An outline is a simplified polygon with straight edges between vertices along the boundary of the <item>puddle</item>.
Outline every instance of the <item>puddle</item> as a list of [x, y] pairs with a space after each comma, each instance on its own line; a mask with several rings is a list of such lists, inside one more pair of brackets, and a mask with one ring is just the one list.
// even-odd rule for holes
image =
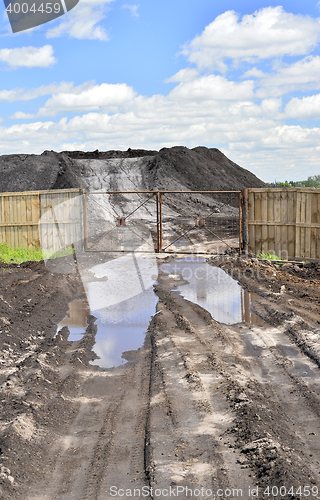
[[90, 364], [106, 368], [121, 365], [127, 361], [121, 356], [124, 351], [135, 350], [142, 346], [151, 317], [155, 312], [158, 298], [153, 291], [152, 287], [134, 297], [117, 304], [92, 313], [97, 319], [95, 323], [98, 328], [94, 350], [99, 358]]
[[199, 258], [195, 261], [190, 258], [182, 258], [170, 263], [162, 263], [162, 270], [165, 274], [180, 275], [189, 283], [177, 287], [176, 290], [186, 299], [197, 304], [207, 310], [215, 320], [225, 324], [234, 324], [242, 322], [260, 324], [264, 321], [251, 311], [251, 305], [254, 300], [258, 298], [258, 295], [246, 291], [222, 269], [207, 264], [204, 258]]
[[146, 257], [129, 254], [94, 266], [89, 269], [82, 270], [82, 277], [87, 300], [75, 300], [70, 303], [66, 318], [58, 326], [58, 331], [64, 326], [68, 326], [70, 333], [69, 340], [74, 341], [80, 340], [85, 332], [87, 315], [91, 314], [97, 318], [95, 322], [98, 328], [94, 350], [99, 357], [90, 364], [108, 368], [121, 365], [127, 361], [121, 356], [124, 351], [135, 350], [142, 346], [151, 317], [156, 311], [156, 306], [158, 299], [153, 290], [153, 285], [157, 279], [158, 271], [155, 257]]
[[[94, 266], [82, 272], [83, 284], [87, 299], [71, 301], [66, 318], [58, 326], [58, 331], [64, 326], [68, 326], [70, 333], [69, 340], [76, 341], [81, 340], [87, 326], [86, 317], [90, 314], [96, 317], [95, 323], [98, 327], [94, 351], [100, 357], [91, 363], [105, 369], [118, 366], [126, 362], [124, 352], [138, 349], [143, 344], [151, 316], [155, 314], [158, 297], [154, 294], [153, 285], [156, 281], [158, 272], [156, 258], [152, 256], [138, 256], [130, 254]], [[187, 283], [177, 288], [182, 296], [208, 310], [217, 321], [227, 324], [233, 324], [245, 321], [251, 323], [262, 323], [263, 321], [250, 310], [251, 303], [259, 296], [247, 292], [222, 270], [209, 265], [202, 258], [191, 262], [189, 257], [166, 264], [162, 264], [162, 269], [165, 273], [183, 276]]]
[[316, 375], [314, 372], [307, 364], [299, 362], [295, 362], [293, 368], [289, 370], [294, 374], [304, 377], [315, 377]]
[[64, 326], [68, 326], [70, 333], [69, 340], [75, 341], [80, 340], [85, 332], [87, 326], [86, 322], [86, 318], [90, 313], [90, 309], [88, 301], [86, 299], [82, 300], [75, 300], [69, 303], [69, 308], [66, 317], [59, 323], [57, 328], [57, 332], [61, 330]]
[[279, 351], [285, 356], [290, 357], [298, 356], [299, 353], [297, 349], [291, 346], [279, 344], [276, 345], [276, 346]]

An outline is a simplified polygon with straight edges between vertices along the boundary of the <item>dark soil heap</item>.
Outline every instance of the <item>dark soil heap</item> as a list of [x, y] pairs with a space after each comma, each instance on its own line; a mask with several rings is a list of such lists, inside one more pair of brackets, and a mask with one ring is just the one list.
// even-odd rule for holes
[[164, 148], [159, 151], [135, 150], [129, 148], [127, 151], [86, 152], [78, 151], [57, 153], [53, 151], [45, 151], [40, 155], [31, 155], [21, 154], [0, 156], [0, 192], [9, 192], [39, 190], [77, 188], [86, 187], [86, 183], [78, 160], [109, 160], [115, 158], [144, 158], [142, 173], [144, 184], [151, 190], [169, 190], [173, 189], [190, 190], [240, 190], [247, 187], [264, 187], [265, 183], [251, 173], [230, 160], [216, 148], [197, 147], [192, 149], [180, 146], [169, 148]]

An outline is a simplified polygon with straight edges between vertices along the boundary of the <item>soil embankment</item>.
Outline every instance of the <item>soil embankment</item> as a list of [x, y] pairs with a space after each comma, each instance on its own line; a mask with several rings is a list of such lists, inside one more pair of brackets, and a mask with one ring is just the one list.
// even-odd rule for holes
[[[248, 187], [264, 187], [264, 183], [253, 174], [233, 162], [217, 149], [201, 147], [190, 149], [178, 146], [170, 148], [164, 148], [159, 151], [131, 150], [124, 151], [90, 152], [62, 152], [46, 151], [40, 155], [8, 155], [0, 156], [0, 192], [7, 192], [75, 188], [121, 190], [238, 190]], [[99, 181], [91, 182], [98, 172]], [[135, 176], [132, 175], [131, 170], [135, 170]]]

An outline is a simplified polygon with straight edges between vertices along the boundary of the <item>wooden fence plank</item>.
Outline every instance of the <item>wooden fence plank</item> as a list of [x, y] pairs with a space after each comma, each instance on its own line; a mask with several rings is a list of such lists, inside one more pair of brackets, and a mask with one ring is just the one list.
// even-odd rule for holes
[[[249, 252], [254, 253], [255, 253], [255, 228], [253, 225], [249, 225], [249, 230], [248, 228], [249, 235], [249, 239], [248, 248]], [[249, 210], [248, 222], [255, 219], [254, 218], [254, 193], [250, 191], [249, 190], [248, 197], [248, 212]]]
[[[256, 221], [261, 221], [261, 193], [255, 193], [254, 210], [254, 217]], [[255, 245], [255, 251], [254, 253], [258, 255], [262, 250], [261, 240], [262, 238], [262, 228], [261, 224], [256, 226]]]
[[[295, 255], [295, 227], [294, 225], [290, 225], [289, 227], [288, 225], [288, 253], [287, 260], [294, 259]], [[288, 223], [291, 224], [295, 224], [295, 213], [294, 209], [296, 196], [296, 192], [293, 190], [288, 192]]]
[[[318, 195], [314, 193], [313, 193], [309, 196], [311, 196], [311, 222], [312, 224], [317, 223], [317, 201]], [[311, 240], [310, 253], [310, 257], [314, 259], [316, 258], [316, 251], [317, 229], [313, 227], [311, 229]]]
[[[295, 257], [298, 258], [302, 257], [301, 244], [301, 227], [297, 226], [296, 227], [296, 232], [295, 253]], [[296, 198], [296, 223], [302, 222], [301, 221], [301, 203], [302, 193], [299, 191], [297, 191]]]
[[[261, 251], [266, 254], [269, 250], [268, 231], [268, 226], [263, 224], [261, 230]], [[261, 220], [266, 222], [267, 218], [267, 208], [268, 210], [267, 203], [267, 193], [265, 192], [261, 194]]]
[[[305, 217], [306, 223], [310, 223], [311, 222], [312, 214], [312, 199], [313, 193], [307, 193], [305, 194], [306, 198], [306, 208]], [[311, 257], [311, 230], [310, 226], [305, 228], [305, 257]]]
[[[304, 223], [306, 222], [306, 201], [307, 193], [303, 192], [302, 194], [301, 192], [301, 222]], [[306, 240], [305, 235], [306, 237], [306, 231], [305, 227], [301, 227], [301, 253], [304, 258], [306, 254]]]
[[288, 255], [288, 228], [286, 224], [288, 223], [288, 192], [289, 191], [285, 190], [280, 193], [280, 220], [284, 223], [281, 227], [280, 236], [281, 240], [281, 244], [280, 253], [279, 257], [287, 259]]
[[[276, 191], [275, 193], [274, 204], [274, 220], [279, 222], [281, 221], [280, 208], [280, 191]], [[275, 226], [275, 254], [280, 257], [281, 245], [281, 229], [279, 225]]]
[[[267, 191], [267, 221], [273, 221], [274, 219], [274, 193], [269, 191], [268, 193]], [[268, 226], [268, 241], [269, 247], [268, 251], [272, 253], [275, 253], [275, 231], [274, 226]]]

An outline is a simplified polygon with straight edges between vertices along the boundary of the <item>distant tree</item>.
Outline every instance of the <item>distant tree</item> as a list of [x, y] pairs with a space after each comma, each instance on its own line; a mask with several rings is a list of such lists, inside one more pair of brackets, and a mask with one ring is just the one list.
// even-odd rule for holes
[[303, 181], [304, 186], [307, 187], [311, 187], [320, 188], [320, 175], [316, 175], [312, 176], [309, 176], [307, 180], [305, 181]]

